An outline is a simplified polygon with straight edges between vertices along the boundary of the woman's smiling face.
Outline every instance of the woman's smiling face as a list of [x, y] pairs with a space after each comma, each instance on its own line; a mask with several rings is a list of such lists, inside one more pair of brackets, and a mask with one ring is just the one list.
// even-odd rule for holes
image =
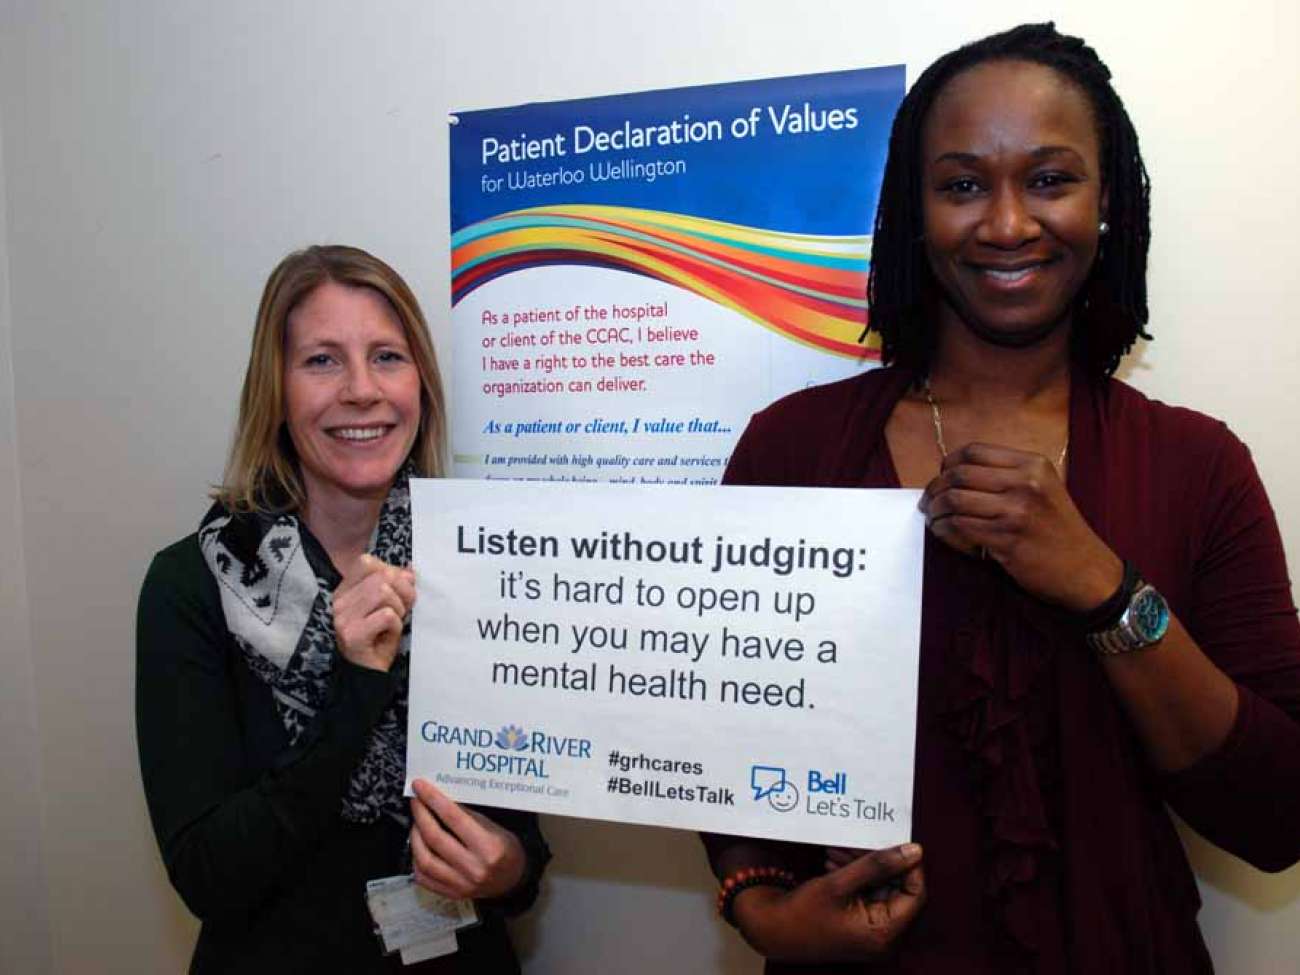
[[331, 497], [383, 497], [411, 450], [421, 419], [421, 380], [397, 314], [380, 293], [369, 288], [341, 285], [331, 281], [317, 287], [293, 309], [288, 318], [284, 360], [284, 399], [287, 429], [298, 455], [309, 506], [329, 504]]
[[998, 61], [982, 63], [953, 77], [931, 105], [921, 136], [922, 191], [926, 252], [938, 293], [942, 327], [963, 323], [984, 340], [1003, 346], [1027, 347], [1068, 322], [1074, 299], [1087, 279], [1096, 256], [1105, 203], [1101, 182], [1097, 125], [1087, 96], [1076, 84], [1049, 67], [1026, 61]]

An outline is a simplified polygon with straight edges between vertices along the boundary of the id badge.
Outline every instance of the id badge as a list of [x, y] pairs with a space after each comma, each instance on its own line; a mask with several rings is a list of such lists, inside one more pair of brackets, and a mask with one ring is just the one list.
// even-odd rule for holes
[[375, 879], [366, 883], [366, 902], [386, 954], [401, 952], [404, 964], [410, 964], [455, 952], [458, 948], [455, 931], [478, 923], [479, 919], [473, 901], [449, 899], [419, 886], [415, 882], [412, 874]]

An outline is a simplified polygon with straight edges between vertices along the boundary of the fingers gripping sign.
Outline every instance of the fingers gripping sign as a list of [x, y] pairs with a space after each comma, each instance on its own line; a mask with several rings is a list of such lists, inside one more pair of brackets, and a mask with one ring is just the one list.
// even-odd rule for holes
[[416, 594], [414, 574], [411, 569], [392, 566], [372, 555], [364, 554], [349, 569], [334, 594], [333, 604], [334, 626], [339, 650], [348, 660], [360, 666], [386, 671], [390, 668], [399, 648], [404, 624], [414, 603]]
[[915, 918], [925, 903], [926, 891], [919, 844], [904, 845], [867, 853], [812, 879], [787, 892], [771, 887], [756, 887], [743, 892], [736, 900], [734, 913], [741, 932], [762, 953], [772, 959], [793, 962], [833, 962], [869, 960], [884, 955]]
[[425, 779], [417, 779], [413, 782], [411, 847], [416, 883], [444, 896], [459, 899], [482, 899], [499, 897], [512, 891], [524, 879], [526, 857], [519, 839], [512, 833], [486, 817], [453, 801]]
[[830, 872], [872, 851], [863, 849], [844, 847], [827, 847], [826, 852], [824, 866], [826, 872]]
[[[829, 873], [865, 855], [875, 851], [866, 849], [842, 847], [827, 847], [824, 865], [824, 871]], [[873, 887], [863, 893], [864, 897], [869, 900], [883, 900], [897, 887], [897, 881], [889, 884]]]
[[990, 444], [972, 443], [945, 456], [939, 475], [926, 486], [919, 504], [934, 535], [952, 547], [971, 555], [983, 554], [997, 562], [1026, 592], [1075, 612], [1084, 612], [1104, 602], [1122, 581], [1123, 564], [1113, 551], [1096, 535], [1076, 507], [1052, 461], [1042, 455]]

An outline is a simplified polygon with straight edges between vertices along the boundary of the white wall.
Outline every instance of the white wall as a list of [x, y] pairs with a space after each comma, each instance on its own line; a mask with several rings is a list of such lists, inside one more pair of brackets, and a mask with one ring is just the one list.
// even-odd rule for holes
[[[37, 726], [23, 540], [12, 356], [4, 166], [3, 116], [0, 112], [0, 636], [0, 797], [0, 863], [6, 864], [0, 878], [0, 972], [40, 972], [49, 969], [50, 938], [45, 879], [41, 861], [41, 780], [39, 768]], [[4, 37], [0, 34], [0, 63], [5, 55]]]
[[[163, 877], [145, 815], [135, 762], [132, 710], [134, 598], [150, 553], [194, 527], [227, 443], [259, 288], [268, 269], [287, 249], [320, 239], [353, 242], [385, 256], [406, 274], [427, 308], [441, 348], [448, 348], [447, 112], [457, 109], [907, 61], [914, 70], [953, 45], [1017, 21], [1055, 14], [1063, 28], [1085, 34], [1105, 55], [1136, 120], [1155, 183], [1152, 326], [1158, 337], [1128, 374], [1139, 387], [1224, 417], [1251, 443], [1278, 510], [1293, 565], [1300, 559], [1300, 460], [1293, 449], [1294, 379], [1300, 365], [1294, 318], [1300, 295], [1294, 160], [1300, 152], [1300, 29], [1292, 3], [1056, 3], [887, 0], [793, 4], [785, 0], [394, 3], [294, 2], [144, 0], [120, 5], [13, 0], [0, 6], [0, 87], [11, 319], [0, 270], [0, 359], [12, 352], [13, 371], [0, 367], [0, 569], [2, 794], [19, 797], [3, 814], [4, 914], [27, 909], [32, 922], [0, 929], [0, 968], [36, 972], [173, 972], [183, 969], [195, 930]], [[519, 931], [531, 972], [752, 971], [753, 956], [709, 917], [710, 887], [694, 837], [665, 831], [552, 821], [548, 830], [557, 854], [545, 901]], [[1216, 853], [1198, 851], [1208, 903], [1203, 922], [1222, 971], [1264, 975], [1300, 953], [1300, 870], [1266, 878]]]

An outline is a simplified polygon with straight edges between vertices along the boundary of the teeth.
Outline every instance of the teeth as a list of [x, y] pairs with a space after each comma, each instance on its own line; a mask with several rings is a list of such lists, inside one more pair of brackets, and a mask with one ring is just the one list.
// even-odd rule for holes
[[385, 429], [372, 427], [367, 428], [358, 427], [354, 428], [338, 428], [332, 431], [332, 435], [343, 439], [355, 441], [368, 441], [377, 439], [384, 434]]
[[1035, 270], [1036, 266], [1029, 267], [1013, 270], [1001, 270], [987, 268], [982, 272], [1000, 282], [1013, 283], [1022, 280]]

